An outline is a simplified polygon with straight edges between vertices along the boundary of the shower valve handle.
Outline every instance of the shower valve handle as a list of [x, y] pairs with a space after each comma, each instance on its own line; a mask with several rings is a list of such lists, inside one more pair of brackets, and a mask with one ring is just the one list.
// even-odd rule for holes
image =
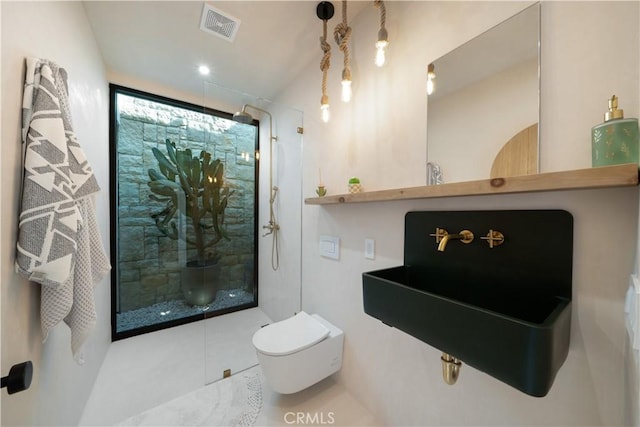
[[268, 224], [263, 226], [262, 228], [268, 230], [267, 232], [263, 234], [263, 237], [265, 237], [271, 234], [275, 231], [279, 230], [280, 226], [272, 221], [268, 221], [270, 222]]

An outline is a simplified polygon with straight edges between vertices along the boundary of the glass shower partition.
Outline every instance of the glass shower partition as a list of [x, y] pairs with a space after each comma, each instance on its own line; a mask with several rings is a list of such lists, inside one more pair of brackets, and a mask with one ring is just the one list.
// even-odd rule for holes
[[262, 326], [291, 316], [300, 310], [301, 300], [300, 270], [301, 265], [302, 163], [302, 112], [287, 106], [223, 87], [212, 82], [204, 82], [204, 110], [211, 109], [232, 113], [240, 112], [220, 136], [221, 129], [210, 128], [205, 135], [205, 149], [221, 160], [224, 165], [223, 180], [228, 189], [224, 223], [225, 234], [217, 246], [221, 267], [219, 286], [216, 299], [228, 301], [231, 305], [255, 302], [244, 310], [231, 312], [221, 316], [214, 312], [207, 312], [205, 324], [205, 383], [210, 383], [246, 370], [258, 364], [251, 337]]
[[[191, 292], [185, 285], [190, 283], [184, 267], [192, 259], [204, 259], [206, 244], [197, 244], [200, 236], [209, 241], [217, 236], [210, 218], [194, 221], [194, 206], [202, 205], [197, 187], [201, 185], [213, 192], [216, 185], [209, 182], [200, 183], [195, 171], [203, 168], [206, 159], [196, 160], [204, 144], [202, 122], [220, 123], [226, 119], [212, 115], [203, 114], [198, 106], [111, 84], [112, 119], [111, 124], [112, 152], [111, 158], [113, 239], [112, 258], [117, 260], [113, 277], [113, 339], [120, 339], [180, 325], [204, 318], [204, 312], [210, 308], [201, 292]], [[208, 158], [206, 167], [211, 178], [215, 179], [220, 165]], [[224, 192], [218, 191], [218, 195], [224, 199]]]

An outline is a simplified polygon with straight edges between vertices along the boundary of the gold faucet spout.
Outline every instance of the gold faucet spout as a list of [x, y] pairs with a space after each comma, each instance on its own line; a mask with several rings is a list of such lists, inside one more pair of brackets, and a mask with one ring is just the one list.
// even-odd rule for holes
[[473, 241], [474, 237], [473, 233], [468, 230], [463, 230], [458, 234], [447, 234], [442, 237], [438, 246], [438, 251], [444, 252], [447, 244], [451, 240], [459, 240], [463, 243], [470, 243]]
[[438, 251], [442, 252], [445, 251], [446, 246], [449, 241], [449, 240], [462, 239], [462, 235], [460, 234], [446, 234], [441, 240], [438, 246]]

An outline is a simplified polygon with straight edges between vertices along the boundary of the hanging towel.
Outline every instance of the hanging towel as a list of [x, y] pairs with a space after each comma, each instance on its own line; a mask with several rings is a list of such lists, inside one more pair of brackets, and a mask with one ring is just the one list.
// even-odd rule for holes
[[97, 320], [92, 288], [110, 271], [110, 265], [102, 244], [95, 216], [93, 197], [100, 189], [92, 170], [73, 132], [69, 104], [66, 72], [52, 61], [28, 57], [24, 89], [22, 135], [24, 171], [16, 257], [16, 271], [31, 281], [42, 285], [41, 300], [41, 324], [45, 341], [52, 327], [64, 320], [71, 330], [71, 350], [76, 361], [81, 362], [79, 350]]

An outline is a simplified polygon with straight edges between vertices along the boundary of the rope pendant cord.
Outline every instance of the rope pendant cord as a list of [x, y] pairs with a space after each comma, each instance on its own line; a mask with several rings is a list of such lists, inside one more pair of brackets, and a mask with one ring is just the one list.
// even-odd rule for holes
[[380, 28], [384, 30], [386, 23], [386, 8], [384, 4], [383, 0], [374, 0], [374, 6], [380, 9]]
[[323, 36], [320, 37], [320, 42], [321, 48], [324, 53], [322, 58], [320, 62], [320, 68], [323, 74], [322, 79], [322, 90], [321, 105], [328, 104], [328, 96], [326, 92], [327, 88], [327, 78], [328, 70], [330, 66], [331, 47], [327, 41], [327, 20], [323, 20]]
[[339, 49], [344, 53], [344, 68], [342, 74], [342, 79], [351, 81], [351, 73], [349, 64], [350, 58], [348, 44], [353, 30], [348, 26], [347, 19], [347, 0], [342, 0], [342, 21], [334, 28], [334, 38], [337, 45], [338, 43]]

